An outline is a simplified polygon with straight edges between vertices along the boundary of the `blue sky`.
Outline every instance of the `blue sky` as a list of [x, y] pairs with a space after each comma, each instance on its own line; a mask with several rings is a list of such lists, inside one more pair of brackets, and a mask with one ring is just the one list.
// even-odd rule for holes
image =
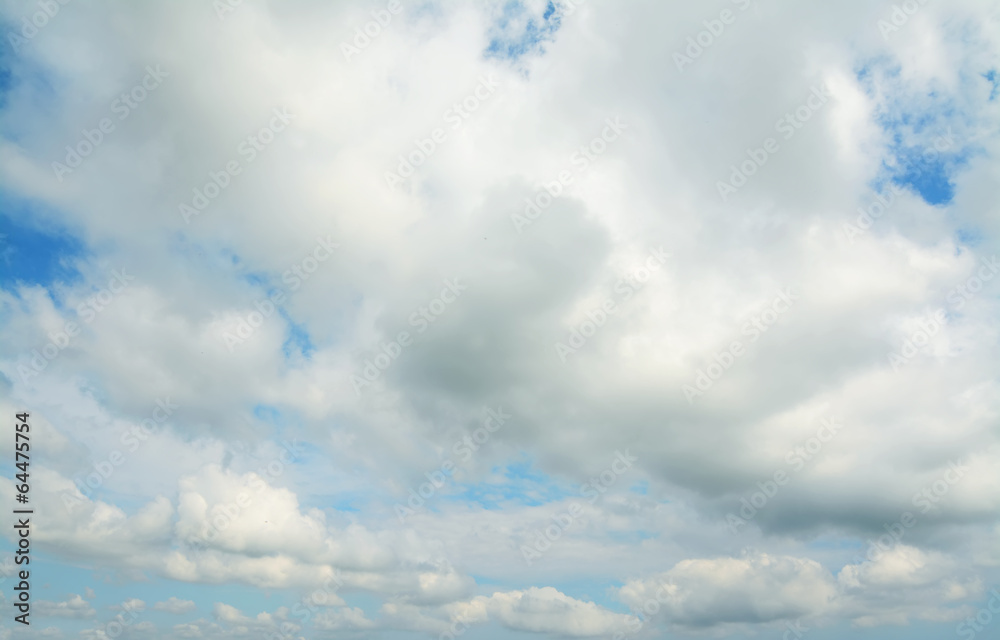
[[86, 258], [89, 252], [84, 241], [63, 229], [42, 224], [36, 226], [33, 221], [41, 219], [45, 212], [36, 212], [31, 203], [4, 198], [3, 214], [0, 218], [0, 234], [2, 234], [3, 286], [8, 289], [13, 289], [20, 283], [50, 288], [64, 284], [72, 284], [80, 280], [80, 275], [75, 266], [76, 261]]

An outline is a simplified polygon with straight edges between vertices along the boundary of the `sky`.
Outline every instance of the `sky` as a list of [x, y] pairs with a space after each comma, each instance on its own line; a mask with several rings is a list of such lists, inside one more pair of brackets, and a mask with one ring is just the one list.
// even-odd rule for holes
[[[0, 7], [0, 308], [0, 486], [10, 509], [30, 508], [29, 565], [14, 564], [20, 539], [13, 512], [0, 537], [0, 640], [45, 639], [633, 639], [916, 640], [997, 637], [1000, 612], [1000, 219], [997, 213], [1000, 9], [984, 0], [882, 2], [509, 0], [191, 1], [4, 0]], [[14, 447], [23, 422], [30, 446], [28, 477], [18, 480]], [[23, 569], [29, 569], [30, 625], [16, 620]]]

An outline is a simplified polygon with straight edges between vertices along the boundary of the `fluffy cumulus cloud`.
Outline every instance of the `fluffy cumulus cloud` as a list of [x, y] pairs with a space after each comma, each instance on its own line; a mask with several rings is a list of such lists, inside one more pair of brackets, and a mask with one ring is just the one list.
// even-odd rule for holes
[[982, 594], [982, 583], [941, 553], [927, 553], [905, 545], [897, 545], [871, 561], [846, 565], [835, 575], [815, 561], [807, 558], [777, 557], [750, 551], [739, 557], [684, 560], [662, 574], [631, 580], [619, 589], [618, 594], [639, 616], [639, 625], [663, 623], [680, 632], [709, 627], [720, 627], [735, 630], [757, 625], [770, 626], [788, 621], [806, 621], [810, 624], [826, 624], [831, 618], [849, 618], [856, 627], [867, 627], [890, 623], [905, 623], [909, 619], [940, 622], [960, 619], [966, 609], [954, 606], [956, 601]]
[[70, 598], [64, 601], [56, 602], [42, 600], [35, 602], [36, 613], [39, 617], [70, 618], [83, 619], [93, 617], [96, 612], [87, 601], [77, 594], [72, 594]]
[[18, 596], [17, 528], [7, 528], [0, 563], [4, 637], [145, 638], [522, 637], [733, 637], [769, 633], [877, 638], [902, 625], [914, 639], [995, 632], [989, 607], [1000, 579], [1000, 441], [997, 428], [1000, 253], [996, 205], [1000, 14], [985, 0], [818, 3], [724, 0], [714, 3], [563, 0], [113, 3], [18, 0], [1, 7], [0, 100], [0, 410], [10, 424], [28, 411], [31, 471], [18, 480], [13, 431], [0, 440], [0, 490], [13, 496], [30, 486], [32, 627], [12, 623]]
[[480, 596], [469, 602], [453, 606], [454, 616], [459, 619], [494, 619], [507, 628], [538, 633], [581, 637], [607, 635], [624, 628], [627, 616], [612, 613], [590, 602], [584, 602], [567, 596], [551, 587], [537, 588], [533, 587], [523, 591], [497, 592], [490, 596]]
[[743, 558], [728, 558], [685, 560], [661, 575], [629, 582], [620, 591], [623, 601], [650, 614], [662, 607], [664, 616], [675, 624], [700, 627], [721, 623], [753, 623], [795, 618], [825, 610], [835, 594], [833, 577], [818, 563], [807, 559], [787, 557], [772, 557], [762, 554]]

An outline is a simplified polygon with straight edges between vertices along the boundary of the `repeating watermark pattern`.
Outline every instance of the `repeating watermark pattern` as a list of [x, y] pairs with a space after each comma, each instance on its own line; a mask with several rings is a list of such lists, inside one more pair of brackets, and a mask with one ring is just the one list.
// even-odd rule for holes
[[[888, 212], [898, 197], [903, 194], [904, 190], [894, 183], [889, 183], [887, 194], [874, 193], [874, 200], [866, 207], [858, 207], [859, 214], [854, 224], [843, 223], [843, 231], [852, 245], [858, 237], [865, 234], [873, 226], [875, 221]], [[949, 127], [946, 135], [938, 136], [927, 149], [923, 152], [922, 157], [925, 162], [934, 162], [939, 154], [952, 148], [955, 143], [954, 135]], [[914, 172], [918, 175], [923, 174], [923, 164]]]
[[916, 14], [929, 0], [907, 0], [901, 4], [892, 4], [892, 10], [887, 17], [878, 20], [877, 26], [884, 40], [888, 41], [891, 35], [907, 24], [912, 16]]
[[[539, 219], [544, 211], [550, 207], [555, 198], [560, 197], [567, 187], [573, 183], [575, 178], [571, 169], [565, 169], [558, 172], [555, 179], [545, 183], [543, 188], [537, 190], [533, 197], [525, 198], [525, 207], [523, 215], [515, 212], [511, 214], [511, 221], [518, 234], [522, 233], [524, 228], [533, 224]], [[606, 152], [610, 143], [620, 139], [622, 132], [629, 127], [622, 122], [619, 116], [605, 119], [605, 126], [599, 136], [593, 138], [588, 144], [580, 146], [577, 152], [571, 155], [570, 162], [577, 174], [583, 174], [602, 155]]]
[[374, 41], [392, 21], [392, 17], [399, 14], [402, 10], [400, 0], [389, 0], [384, 10], [373, 10], [371, 14], [373, 19], [360, 28], [356, 27], [354, 31], [353, 46], [344, 41], [340, 42], [340, 48], [345, 57], [345, 60], [350, 61], [352, 57], [358, 55]]
[[918, 353], [918, 348], [929, 344], [931, 338], [939, 332], [946, 322], [945, 310], [941, 308], [930, 315], [928, 320], [921, 319], [918, 323], [920, 328], [913, 332], [909, 337], [904, 340], [899, 353], [894, 351], [887, 354], [888, 361], [894, 372], [909, 363]]
[[[554, 348], [561, 361], [566, 364], [568, 356], [575, 353], [606, 324], [610, 316], [617, 314], [619, 310], [617, 302], [612, 296], [603, 301], [599, 307], [589, 310], [585, 314], [587, 318], [577, 326], [572, 326], [566, 342], [555, 342]], [[646, 260], [646, 267], [639, 267], [627, 276], [617, 280], [612, 291], [622, 296], [622, 300], [626, 301], [645, 286], [652, 274], [660, 269], [670, 255], [660, 248], [653, 250]]]
[[661, 584], [654, 594], [654, 598], [649, 598], [639, 607], [630, 607], [632, 616], [626, 619], [625, 623], [629, 628], [629, 632], [617, 632], [612, 636], [612, 640], [624, 640], [629, 637], [629, 633], [637, 635], [660, 611], [661, 607], [671, 604], [671, 595], [676, 588], [670, 584]]
[[[887, 356], [888, 362], [894, 372], [908, 364], [918, 355], [920, 349], [930, 344], [932, 338], [942, 330], [947, 321], [945, 308], [938, 308], [928, 318], [918, 321], [919, 328], [904, 340], [898, 353], [892, 350]], [[968, 301], [982, 290], [986, 282], [991, 281], [1000, 270], [1000, 263], [994, 254], [990, 259], [982, 258], [980, 268], [962, 284], [952, 289], [946, 296], [946, 301], [956, 310], [961, 309]]]
[[332, 236], [317, 237], [313, 250], [300, 261], [292, 265], [282, 273], [282, 282], [288, 286], [288, 291], [278, 289], [272, 292], [266, 297], [254, 301], [255, 310], [241, 313], [233, 329], [224, 331], [221, 337], [230, 353], [248, 340], [263, 326], [264, 322], [275, 314], [287, 300], [287, 292], [296, 292], [318, 270], [320, 265], [332, 258], [335, 252], [341, 245], [333, 241]]
[[951, 290], [946, 297], [946, 301], [956, 310], [962, 309], [966, 303], [981, 291], [986, 283], [992, 280], [1000, 270], [1000, 262], [995, 254], [989, 258], [981, 258], [981, 265], [975, 274], [971, 276], [962, 284]]
[[324, 237], [317, 237], [315, 246], [310, 254], [306, 256], [298, 263], [291, 265], [282, 275], [282, 281], [288, 288], [289, 292], [295, 292], [317, 271], [318, 266], [331, 258], [335, 250], [339, 249], [341, 245], [333, 241], [332, 236], [328, 235]]
[[[413, 344], [413, 338], [408, 331], [400, 331], [394, 340], [379, 344], [382, 352], [365, 361], [361, 376], [352, 373], [351, 380], [356, 396], [360, 397], [362, 390], [377, 381], [381, 376], [399, 357], [405, 348]], [[409, 325], [417, 329], [417, 335], [426, 331], [467, 288], [467, 286], [460, 283], [459, 278], [444, 279], [445, 286], [439, 295], [431, 300], [426, 306], [422, 306], [408, 316]]]
[[[534, 538], [531, 545], [524, 544], [519, 548], [527, 565], [530, 566], [547, 552], [558, 539], [583, 516], [583, 506], [577, 502], [571, 502], [566, 511], [551, 515], [553, 522], [542, 529], [534, 529]], [[638, 461], [638, 457], [631, 455], [628, 448], [623, 452], [615, 450], [615, 457], [609, 466], [580, 486], [580, 494], [589, 504], [593, 504], [623, 475]]]
[[[112, 639], [116, 638], [122, 634], [125, 630], [139, 618], [139, 614], [145, 610], [145, 602], [137, 599], [129, 599], [114, 607], [122, 611], [114, 616], [115, 618], [103, 625], [103, 631], [105, 636]], [[126, 620], [126, 614], [128, 614], [128, 618]]]
[[889, 183], [887, 194], [877, 193], [873, 196], [874, 200], [866, 207], [858, 207], [859, 214], [855, 225], [845, 222], [842, 229], [852, 245], [857, 238], [865, 233], [873, 226], [874, 222], [888, 211], [896, 201], [897, 197], [902, 195], [905, 191], [893, 183]]
[[[81, 494], [89, 499], [94, 491], [99, 488], [112, 476], [116, 469], [124, 464], [128, 455], [134, 454], [151, 436], [159, 433], [168, 420], [180, 407], [168, 397], [156, 400], [157, 406], [150, 413], [151, 417], [145, 418], [138, 424], [122, 432], [119, 441], [128, 449], [124, 453], [118, 449], [112, 450], [105, 460], [101, 460], [93, 464], [94, 471], [82, 477], [78, 476], [74, 478], [74, 484]], [[71, 510], [85, 503], [68, 489], [62, 493], [61, 498], [64, 505]]]
[[961, 461], [950, 461], [948, 470], [943, 473], [941, 478], [937, 480], [930, 485], [923, 488], [913, 496], [912, 503], [917, 507], [921, 507], [921, 513], [926, 514], [945, 496], [949, 493], [951, 487], [958, 483], [969, 472], [969, 467]]
[[[457, 613], [453, 613], [450, 617], [450, 628], [438, 635], [438, 640], [454, 640], [459, 636], [463, 635], [467, 630], [471, 628], [471, 624], [477, 622], [476, 619]], [[461, 624], [461, 630], [459, 627]]]
[[417, 329], [418, 334], [424, 333], [431, 323], [435, 322], [444, 312], [447, 306], [455, 302], [468, 287], [460, 283], [458, 278], [444, 280], [445, 287], [438, 296], [430, 301], [426, 307], [421, 307], [408, 316], [408, 324]]
[[[716, 186], [720, 197], [723, 202], [748, 183], [750, 177], [756, 174], [781, 147], [775, 138], [767, 137], [759, 147], [746, 150], [747, 159], [738, 164], [731, 165], [731, 173], [728, 181], [717, 181]], [[782, 135], [785, 141], [789, 140], [820, 110], [827, 104], [831, 96], [829, 88], [825, 85], [812, 87], [809, 95], [799, 106], [783, 115], [775, 124], [775, 130]]]
[[[103, 144], [107, 136], [116, 131], [116, 126], [110, 117], [103, 117], [93, 129], [85, 128], [81, 130], [82, 138], [73, 145], [66, 145], [64, 162], [51, 162], [55, 178], [61, 183], [66, 175], [72, 173]], [[124, 92], [112, 101], [110, 108], [112, 113], [118, 115], [119, 122], [129, 117], [151, 93], [157, 89], [170, 74], [161, 68], [160, 64], [154, 68], [147, 65], [144, 77], [128, 91]]]
[[736, 534], [754, 518], [777, 495], [781, 488], [789, 483], [793, 475], [805, 468], [806, 464], [816, 458], [825, 445], [834, 439], [843, 427], [834, 416], [820, 420], [821, 424], [815, 435], [786, 453], [784, 459], [790, 470], [777, 469], [770, 479], [757, 483], [759, 490], [751, 494], [749, 498], [744, 497], [740, 499], [739, 516], [731, 512], [726, 515], [726, 522], [732, 533]]
[[[290, 611], [291, 616], [300, 620], [303, 626], [315, 614], [320, 607], [327, 607], [337, 602], [337, 591], [345, 584], [340, 572], [337, 568], [333, 568], [331, 576], [320, 586], [294, 605]], [[302, 627], [286, 621], [281, 624], [279, 629], [268, 633], [264, 636], [264, 640], [294, 640], [298, 631]], [[336, 583], [332, 588], [331, 583]]]
[[979, 633], [992, 623], [994, 614], [1000, 614], [1000, 592], [996, 587], [989, 592], [992, 597], [985, 606], [981, 608], [977, 611], [975, 616], [971, 616], [966, 619], [956, 627], [956, 634], [964, 638], [971, 640]]
[[786, 626], [787, 630], [782, 634], [782, 640], [790, 640], [793, 638], [799, 640], [805, 636], [811, 629], [805, 626], [798, 620], [793, 622], [786, 622]]
[[[244, 166], [239, 158], [234, 158], [225, 163], [222, 170], [208, 172], [210, 180], [201, 187], [192, 188], [193, 196], [190, 204], [182, 203], [178, 205], [179, 213], [184, 221], [189, 225], [191, 217], [200, 215], [232, 182], [234, 178], [242, 173]], [[278, 133], [285, 131], [295, 115], [289, 112], [287, 108], [275, 108], [269, 122], [256, 133], [248, 136], [237, 145], [237, 153], [245, 162], [248, 167], [276, 138]]]
[[232, 502], [225, 504], [217, 504], [212, 507], [206, 527], [195, 536], [186, 541], [194, 549], [205, 549], [243, 513], [253, 504], [253, 499], [261, 494], [271, 482], [284, 474], [286, 467], [298, 459], [301, 451], [298, 440], [280, 442], [282, 449], [278, 456], [262, 467], [250, 479], [247, 484], [247, 488], [253, 491], [241, 491]]
[[[744, 343], [735, 339], [726, 349], [716, 353], [711, 363], [703, 370], [699, 368], [695, 373], [694, 385], [684, 384], [681, 388], [689, 404], [693, 404], [695, 398], [702, 396], [725, 374], [746, 351]], [[749, 337], [752, 344], [778, 320], [781, 314], [785, 314], [799, 298], [792, 288], [786, 288], [759, 314], [754, 316], [744, 324], [741, 330], [742, 335]]]
[[37, 4], [40, 10], [32, 14], [30, 19], [26, 16], [22, 17], [20, 35], [10, 31], [6, 32], [8, 41], [15, 53], [19, 54], [24, 47], [58, 14], [62, 6], [68, 5], [72, 0], [38, 0]]
[[[655, 592], [654, 597], [646, 599], [641, 606], [630, 607], [632, 616], [626, 619], [625, 623], [629, 629], [628, 633], [624, 631], [615, 633], [610, 640], [625, 640], [632, 634], [637, 634], [659, 614], [662, 607], [675, 604], [676, 600], [672, 598], [676, 592], [676, 585], [668, 583], [661, 583]], [[786, 629], [781, 640], [800, 640], [811, 630], [804, 626], [800, 620], [792, 622], [785, 622]]]
[[[28, 360], [28, 365], [18, 364], [18, 372], [22, 382], [26, 383], [29, 378], [36, 377], [62, 352], [81, 331], [80, 325], [73, 321], [67, 321], [62, 330], [47, 334], [51, 341], [40, 349], [36, 349], [20, 358]], [[106, 286], [76, 306], [75, 312], [83, 324], [89, 324], [110, 305], [117, 295], [123, 292], [135, 278], [123, 270], [112, 270], [112, 277]]]
[[[685, 67], [691, 65], [697, 59], [723, 35], [727, 27], [735, 23], [738, 15], [729, 9], [723, 9], [716, 18], [702, 21], [705, 29], [687, 38], [687, 46], [680, 51], [674, 51], [673, 59], [679, 71], [683, 73]], [[737, 4], [742, 12], [751, 6], [752, 0], [732, 0], [732, 4]]]
[[280, 309], [286, 300], [286, 293], [280, 289], [273, 292], [268, 296], [254, 301], [254, 310], [240, 314], [233, 328], [223, 331], [220, 337], [225, 344], [229, 353], [233, 353], [237, 347], [242, 345], [254, 335], [259, 328]]
[[558, 8], [562, 16], [570, 16], [581, 6], [587, 2], [587, 0], [561, 0], [558, 4]]
[[[242, 524], [256, 500], [258, 509], [271, 485], [298, 459], [301, 450], [297, 441], [282, 442], [280, 454], [225, 497], [215, 501], [206, 512], [204, 501], [197, 525], [180, 539], [195, 552], [226, 548], [236, 537], [234, 523]], [[586, 505], [593, 505], [614, 488], [618, 480], [636, 465], [640, 459], [625, 449], [617, 452], [608, 466], [579, 487], [579, 500], [570, 500], [540, 517], [519, 540], [519, 550], [528, 567], [537, 562], [563, 537], [572, 538], [583, 526], [584, 518], [591, 514]], [[820, 459], [825, 447], [838, 436], [843, 427], [835, 417], [821, 419], [815, 434], [785, 453], [784, 466], [753, 486], [745, 487], [738, 506], [732, 505], [733, 512], [726, 514], [726, 524], [735, 535], [748, 526], [798, 474], [800, 482], [807, 465]], [[448, 490], [448, 482], [454, 482], [456, 470], [469, 463], [477, 453], [496, 443], [494, 436], [513, 419], [501, 408], [483, 407], [486, 415], [482, 422], [453, 443], [442, 463], [428, 472], [395, 505], [395, 512], [401, 524], [417, 510], [427, 507], [435, 496]], [[789, 141], [828, 104], [832, 94], [828, 86], [814, 87], [802, 103], [778, 119], [771, 133], [766, 126], [753, 137], [768, 136], [758, 144], [749, 144], [745, 157], [734, 150], [739, 157], [727, 178], [717, 180], [716, 189], [723, 203], [736, 194], [785, 146], [782, 141]], [[560, 329], [560, 341], [552, 343], [556, 354], [564, 364], [576, 354], [621, 310], [622, 304], [641, 291], [670, 255], [660, 247], [647, 257], [643, 266], [622, 277], [613, 286], [613, 294], [598, 298]], [[111, 103], [110, 114], [66, 138], [74, 141], [65, 147], [65, 157], [50, 163], [55, 179], [61, 184], [103, 146], [108, 146], [117, 125], [136, 111], [169, 74], [158, 66], [146, 68], [147, 73], [139, 82]], [[461, 129], [494, 94], [498, 85], [492, 76], [479, 76], [479, 83], [470, 94], [447, 109], [441, 122], [427, 133], [401, 145], [403, 152], [397, 156], [393, 170], [383, 172], [390, 191], [417, 175], [418, 171], [443, 145], [459, 136], [448, 133]], [[795, 305], [800, 296], [789, 288], [780, 293], [740, 327], [740, 339], [733, 340], [719, 352], [720, 345], [705, 350], [704, 357], [717, 350], [713, 358], [703, 358], [691, 381], [690, 369], [685, 375], [687, 382], [680, 387], [689, 404], [709, 391], [748, 351], [747, 346], [755, 342]], [[289, 298], [289, 293], [299, 290], [341, 246], [328, 237], [318, 239], [310, 253], [280, 274], [283, 287], [253, 302], [253, 308], [246, 307], [222, 334], [222, 339], [230, 353], [250, 339], [275, 315], [287, 317], [282, 307]], [[557, 199], [570, 191], [571, 187], [629, 128], [617, 117], [605, 119], [603, 130], [569, 158], [570, 164], [554, 175], [553, 180], [534, 186], [531, 193], [510, 217], [517, 235], [538, 221]], [[414, 337], [425, 333], [461, 296], [467, 288], [456, 278], [445, 280], [441, 292], [406, 317], [410, 330], [386, 335], [387, 342], [380, 341], [378, 347], [351, 378], [357, 397], [366, 387], [374, 385], [414, 342]], [[180, 407], [167, 397], [157, 400], [150, 416], [121, 434], [119, 448], [114, 449], [103, 458], [91, 460], [93, 468], [74, 478], [75, 490], [64, 491], [61, 497], [65, 507], [72, 509], [90, 499], [135, 452], [154, 437]], [[236, 146], [236, 155], [218, 170], [208, 172], [209, 182], [192, 189], [193, 199], [179, 203], [179, 212], [186, 225], [209, 208], [250, 164], [288, 127], [294, 116], [285, 110], [275, 109], [269, 124]], [[922, 517], [940, 508], [955, 486], [969, 473], [968, 460], [951, 462], [942, 475], [912, 495], [913, 510], [903, 512], [898, 520], [871, 534], [876, 540], [869, 539], [867, 552], [861, 562], [874, 562], [901, 543]], [[17, 366], [23, 384], [40, 374], [81, 332], [81, 323], [90, 324], [135, 278], [122, 271], [114, 274], [107, 287], [77, 306], [75, 322], [67, 322], [64, 328], [48, 334], [49, 343], [21, 357], [26, 363]], [[476, 598], [469, 603], [456, 600], [427, 603], [411, 597], [401, 590], [387, 600], [383, 613], [388, 614], [390, 606], [407, 606], [415, 627], [432, 628], [439, 622], [444, 629], [450, 622], [450, 630], [441, 634], [441, 639], [461, 636], [478, 620], [466, 610], [484, 610]], [[728, 33], [732, 33], [737, 22], [745, 29], [748, 18], [742, 14], [753, 4], [753, 0], [730, 0], [733, 6], [712, 11], [696, 30], [673, 54], [673, 61], [681, 74], [703, 56]], [[395, 18], [398, 25], [403, 7], [400, 0], [379, 0], [379, 8], [369, 12], [372, 19], [358, 27], [353, 24], [354, 34], [338, 44], [347, 63], [367, 49], [387, 30]], [[633, 616], [624, 616], [629, 633], [653, 633], [647, 626], [652, 617], [676, 607], [683, 587], [661, 580], [649, 582], [650, 588], [634, 601], [643, 604], [632, 608]], [[899, 351], [888, 353], [888, 361], [894, 371], [907, 364], [940, 333], [945, 333], [948, 316], [943, 306], [900, 333], [899, 338], [905, 338]], [[86, 633], [107, 638], [125, 637], [144, 630], [152, 623], [136, 624], [147, 607], [145, 602], [133, 598], [109, 608], [116, 613], [111, 621], [104, 622], [109, 614], [103, 614]], [[902, 199], [903, 189], [891, 182], [885, 191], [873, 193], [867, 204], [858, 207], [859, 217], [842, 226], [851, 245]], [[343, 604], [336, 592], [345, 583], [339, 569], [321, 574], [327, 581], [292, 608], [291, 614], [305, 623], [322, 607]], [[20, 34], [8, 31], [8, 41], [17, 54], [72, 0], [36, 0], [40, 11], [21, 19]], [[948, 294], [947, 303], [955, 310], [962, 309], [1000, 270], [1000, 264], [995, 256], [990, 260], [983, 258], [978, 272]], [[983, 607], [958, 625], [955, 632], [962, 637], [973, 638], [987, 630], [995, 614], [1000, 614], [1000, 591], [994, 587]], [[928, 0], [907, 0], [900, 5], [894, 3], [891, 9], [876, 25], [886, 42], [918, 13]], [[281, 626], [261, 623], [270, 633], [257, 633], [269, 640], [291, 640], [298, 637], [302, 627], [285, 621], [287, 610], [282, 607], [276, 615]], [[799, 620], [790, 623], [780, 618], [764, 625], [776, 632], [783, 631], [782, 640], [803, 639], [810, 629]], [[571, 14], [585, 0], [560, 0], [546, 4], [546, 17]], [[223, 21], [243, 5], [243, 0], [213, 0], [211, 5], [219, 21]], [[926, 160], [953, 147], [954, 140], [949, 128], [947, 136], [941, 136], [925, 154]], [[0, 562], [0, 582], [19, 574], [12, 555]], [[175, 632], [190, 636], [204, 620], [197, 620], [191, 625], [176, 625]], [[530, 620], [520, 626], [509, 624], [512, 629], [555, 625], [546, 620]], [[408, 576], [392, 575], [379, 583], [409, 582]], [[231, 153], [231, 149], [206, 161], [206, 169]], [[233, 623], [235, 635], [247, 634], [247, 626], [236, 627], [235, 617], [224, 622]], [[465, 609], [442, 619], [438, 618], [451, 607]], [[383, 579], [368, 570], [367, 583]], [[612, 640], [625, 640], [627, 632], [617, 632]], [[244, 550], [244, 555], [254, 556], [259, 549]], [[424, 588], [426, 573], [416, 577]], [[263, 613], [258, 620], [272, 620], [270, 614]], [[521, 608], [532, 606], [530, 599], [524, 599]], [[167, 206], [186, 197], [180, 193]], [[216, 561], [210, 553], [201, 560]], [[723, 177], [725, 169], [709, 177]], [[573, 608], [563, 603], [564, 612]], [[87, 599], [94, 599], [89, 587]], [[550, 612], [546, 609], [541, 615], [546, 618]], [[366, 14], [357, 21], [369, 20]], [[61, 150], [51, 156], [63, 156]], [[332, 625], [327, 630], [340, 630]], [[571, 630], [580, 631], [577, 624]], [[619, 276], [616, 272], [608, 281]], [[585, 603], [590, 608], [598, 605]]]
[[424, 474], [428, 481], [410, 489], [406, 506], [397, 502], [393, 508], [401, 524], [418, 509], [422, 508], [453, 476], [454, 471], [461, 465], [471, 460], [472, 456], [487, 444], [495, 433], [511, 420], [512, 416], [504, 412], [502, 407], [498, 407], [496, 411], [484, 406], [485, 416], [482, 426], [453, 443], [451, 450], [452, 454], [461, 460], [457, 464], [452, 457], [446, 458], [437, 468]]
[[[448, 132], [444, 128], [436, 127], [426, 137], [414, 139], [414, 149], [406, 154], [397, 156], [398, 163], [395, 172], [387, 171], [384, 175], [386, 182], [390, 189], [394, 189], [400, 183], [414, 175], [416, 168], [421, 166], [448, 140]], [[480, 76], [480, 82], [472, 92], [460, 101], [455, 103], [444, 112], [443, 119], [446, 124], [450, 124], [453, 131], [462, 127], [466, 122], [495, 92], [498, 84], [491, 74], [490, 77]]]
[[[927, 514], [940, 503], [943, 498], [948, 495], [952, 487], [960, 482], [970, 470], [967, 464], [961, 461], [949, 461], [949, 467], [941, 477], [914, 494], [912, 498], [912, 504], [920, 509], [920, 514]], [[854, 562], [860, 566], [874, 562], [900, 544], [906, 532], [917, 524], [919, 516], [905, 510], [895, 522], [882, 524], [886, 533], [873, 540], [867, 539], [868, 547], [864, 557], [855, 557]]]
[[236, 8], [242, 5], [243, 0], [214, 0], [212, 4], [213, 9], [214, 9], [219, 20], [222, 21], [230, 14], [234, 12]]

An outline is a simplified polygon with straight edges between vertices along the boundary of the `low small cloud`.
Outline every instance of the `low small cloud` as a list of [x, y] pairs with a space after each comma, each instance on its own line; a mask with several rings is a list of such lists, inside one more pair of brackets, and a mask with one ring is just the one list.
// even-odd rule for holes
[[176, 614], [182, 614], [195, 610], [196, 606], [194, 602], [189, 600], [183, 600], [176, 597], [170, 597], [168, 600], [154, 603], [153, 610]]

